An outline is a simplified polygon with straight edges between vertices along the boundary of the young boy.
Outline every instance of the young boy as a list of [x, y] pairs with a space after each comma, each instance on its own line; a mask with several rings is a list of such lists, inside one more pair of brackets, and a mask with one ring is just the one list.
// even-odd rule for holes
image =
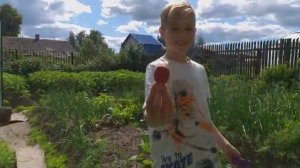
[[[166, 54], [148, 65], [146, 71], [145, 92], [146, 100], [144, 106], [145, 107], [144, 116], [149, 128], [151, 152], [155, 168], [217, 168], [221, 167], [220, 163], [216, 155], [218, 146], [229, 160], [242, 158], [240, 154], [220, 133], [211, 121], [207, 101], [211, 97], [207, 76], [204, 67], [190, 59], [186, 54], [188, 50], [192, 45], [194, 40], [196, 30], [195, 25], [195, 14], [190, 4], [187, 2], [180, 1], [167, 4], [161, 14], [161, 25], [159, 29], [161, 36], [166, 41]], [[155, 82], [154, 77], [154, 71], [159, 66], [163, 66], [169, 69], [169, 78], [166, 84]]]

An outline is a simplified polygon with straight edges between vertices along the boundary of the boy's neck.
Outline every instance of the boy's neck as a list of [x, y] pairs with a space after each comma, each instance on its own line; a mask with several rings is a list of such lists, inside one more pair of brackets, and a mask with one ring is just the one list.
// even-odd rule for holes
[[165, 57], [174, 61], [178, 62], [182, 62], [184, 63], [189, 61], [189, 59], [187, 55], [185, 54], [187, 53], [182, 53], [174, 52], [167, 50], [165, 54]]

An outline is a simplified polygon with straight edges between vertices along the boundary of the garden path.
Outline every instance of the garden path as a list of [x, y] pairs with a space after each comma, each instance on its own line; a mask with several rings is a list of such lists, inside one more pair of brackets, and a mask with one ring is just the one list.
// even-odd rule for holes
[[17, 168], [46, 168], [44, 152], [42, 150], [38, 145], [32, 146], [28, 145], [27, 142], [28, 138], [27, 136], [30, 131], [31, 127], [29, 123], [28, 124], [28, 119], [21, 113], [13, 113], [11, 117], [11, 121], [22, 121], [20, 122], [13, 123], [0, 127], [0, 139], [7, 142], [11, 148], [15, 150], [16, 154], [17, 164]]

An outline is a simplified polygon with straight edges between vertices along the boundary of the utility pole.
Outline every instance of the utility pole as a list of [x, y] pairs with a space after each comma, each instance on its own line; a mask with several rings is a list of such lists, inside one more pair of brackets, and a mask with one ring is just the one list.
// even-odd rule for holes
[[3, 106], [3, 51], [2, 53], [3, 49], [2, 32], [2, 24], [0, 20], [0, 86], [1, 84], [0, 89], [0, 126], [7, 124], [8, 124], [11, 119], [12, 111], [12, 107], [8, 106]]
[[2, 23], [0, 20], [0, 86], [1, 84], [0, 89], [0, 107], [2, 107], [3, 103], [3, 51], [2, 47], [3, 49], [2, 38]]

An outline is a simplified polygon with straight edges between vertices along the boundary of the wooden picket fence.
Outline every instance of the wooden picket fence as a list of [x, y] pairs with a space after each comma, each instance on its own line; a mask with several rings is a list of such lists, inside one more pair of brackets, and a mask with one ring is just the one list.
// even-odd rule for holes
[[215, 44], [205, 45], [200, 47], [196, 54], [194, 54], [194, 58], [203, 64], [208, 65], [213, 74], [218, 75], [225, 75], [236, 74], [250, 77], [254, 77], [262, 71], [263, 69], [275, 66], [281, 64], [286, 64], [290, 67], [299, 69], [299, 65], [297, 63], [297, 59], [300, 59], [300, 46], [299, 39], [281, 39], [277, 40], [258, 41], [250, 42], [231, 43], [223, 44]]
[[78, 53], [70, 53], [58, 51], [43, 51], [23, 50], [19, 50], [7, 49], [3, 49], [3, 58], [4, 62], [13, 61], [19, 60], [25, 58], [40, 58], [40, 59], [45, 61], [60, 62], [64, 62], [74, 64], [80, 63], [86, 59]]

